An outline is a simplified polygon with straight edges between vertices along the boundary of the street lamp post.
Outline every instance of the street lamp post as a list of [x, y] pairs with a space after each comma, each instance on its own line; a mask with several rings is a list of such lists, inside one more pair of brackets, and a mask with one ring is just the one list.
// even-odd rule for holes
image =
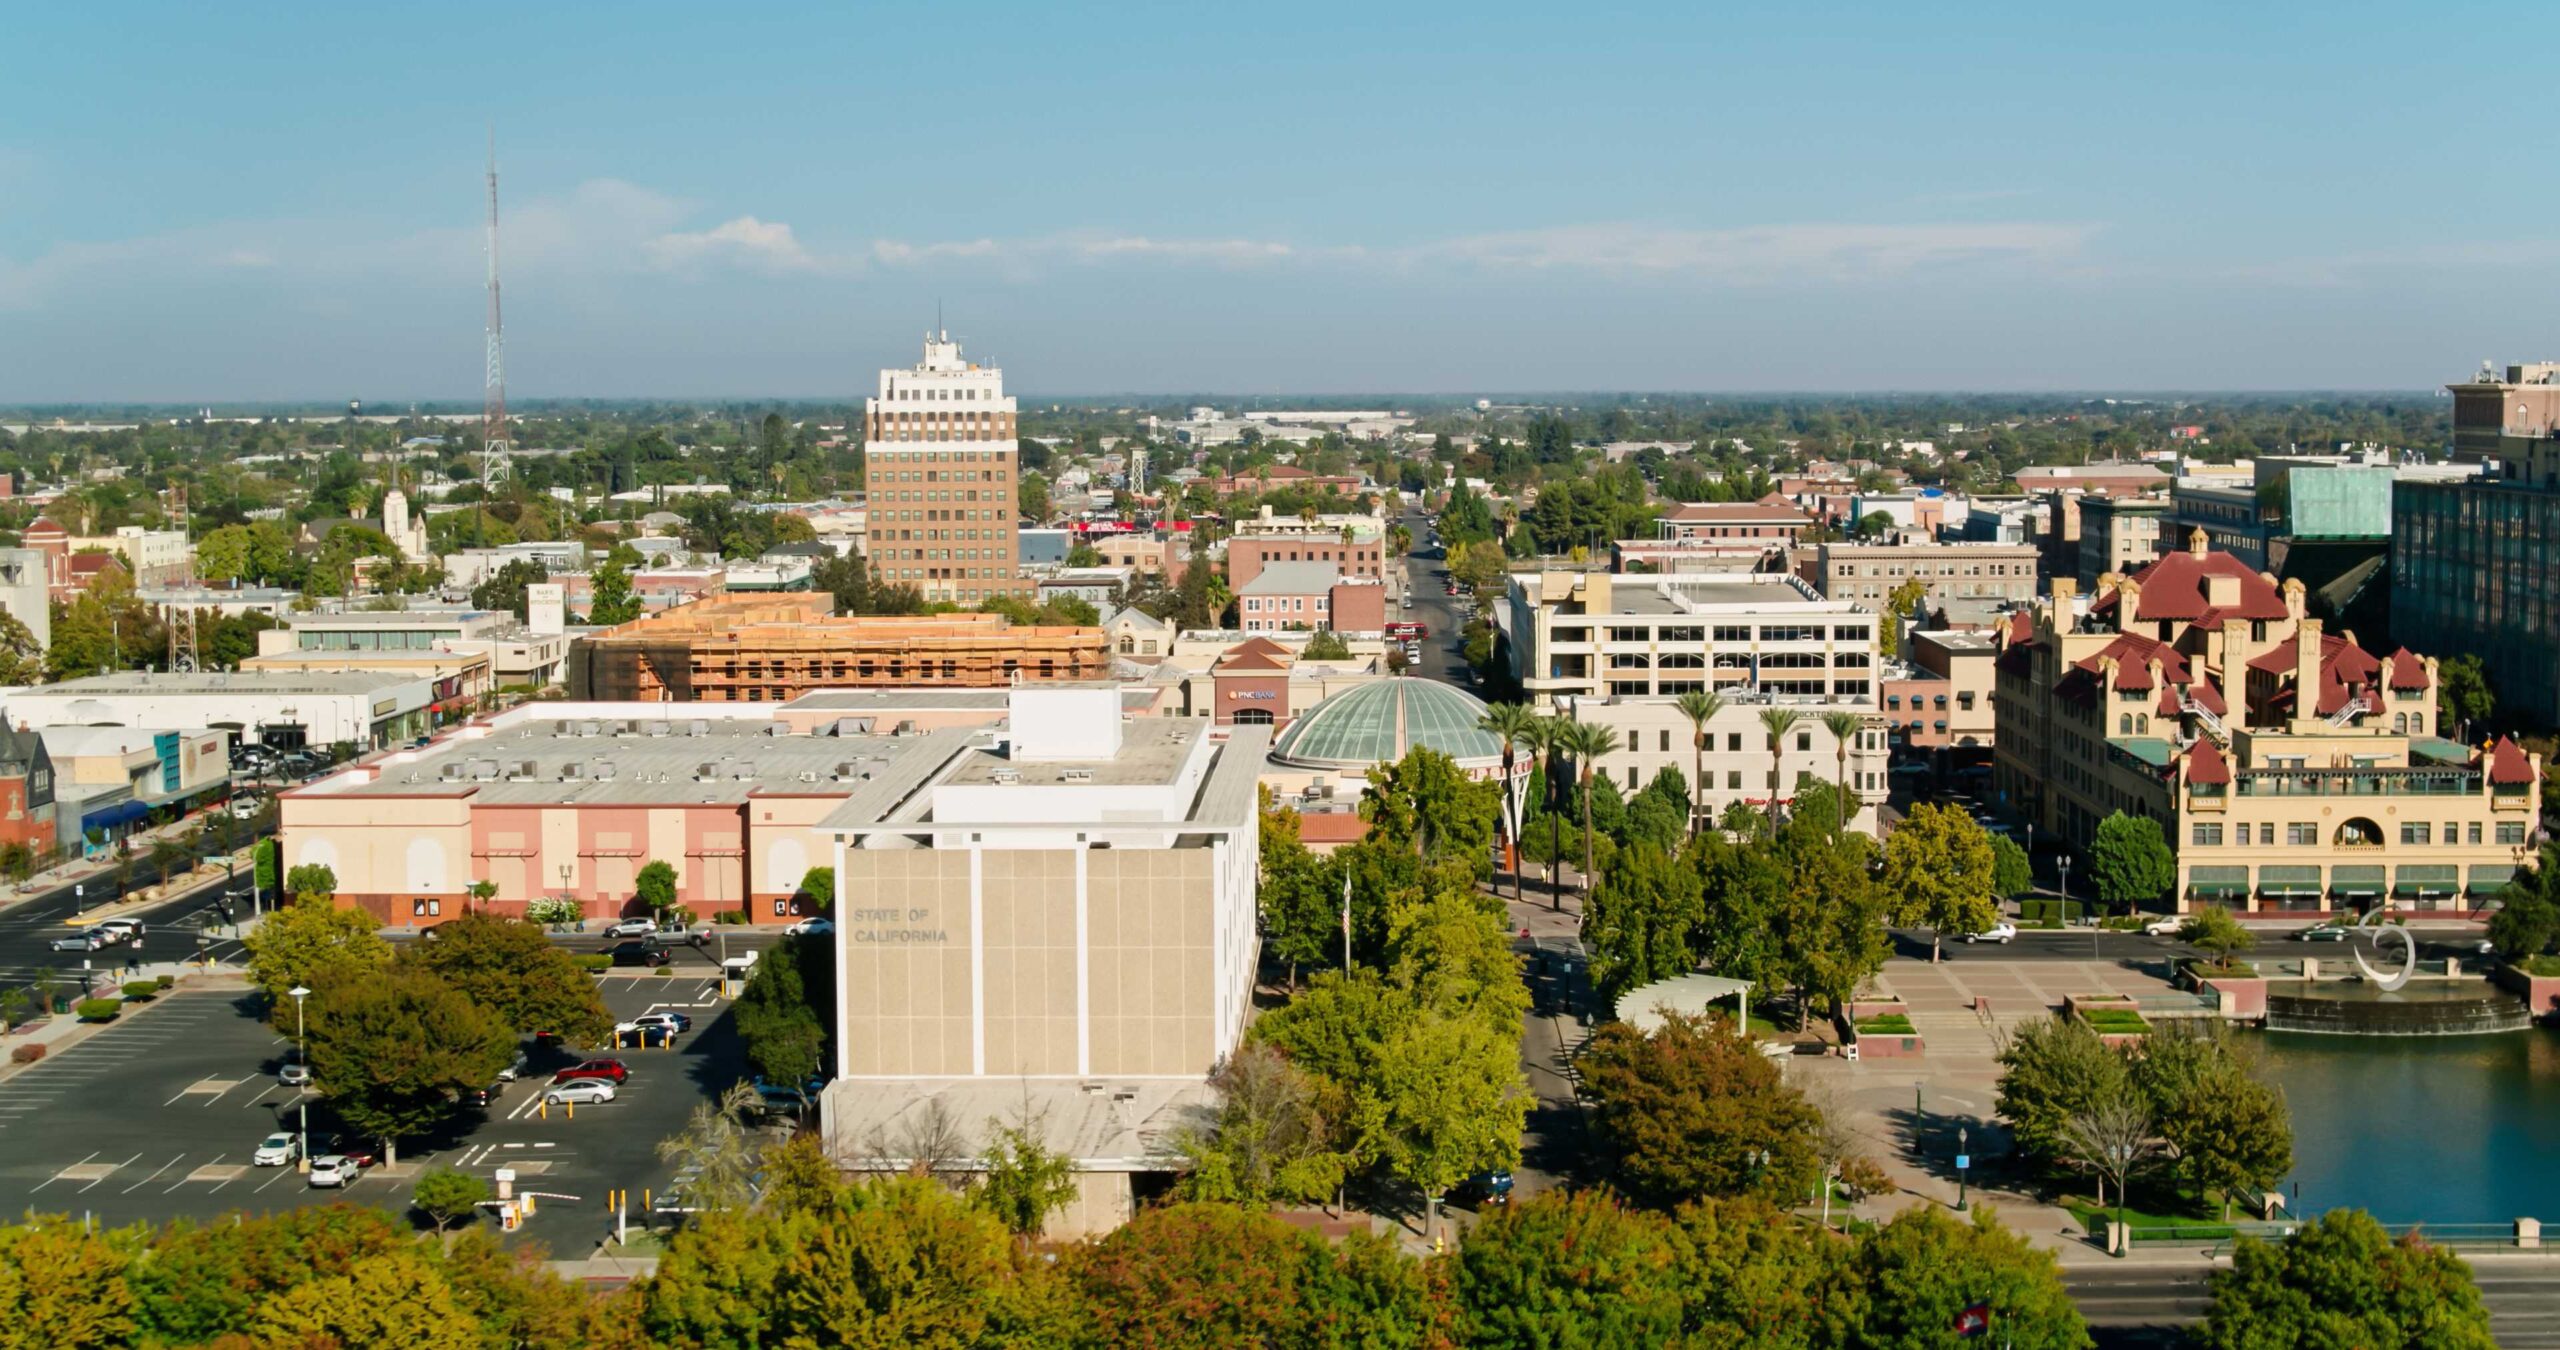
[[2059, 877], [2059, 890], [2062, 912], [2067, 919], [2068, 911], [2068, 875], [2071, 864], [2070, 856], [2066, 853], [2058, 857]]
[[1956, 1158], [1956, 1166], [1959, 1176], [1959, 1197], [1956, 1208], [1959, 1212], [1967, 1211], [1968, 1207], [1966, 1188], [1970, 1159], [1967, 1151], [1969, 1132], [1965, 1126], [1959, 1126], [1959, 1146]]
[[[297, 1013], [296, 1062], [307, 1071], [308, 1065], [305, 1040], [304, 1001], [312, 991], [302, 985], [297, 985], [287, 992], [294, 999]], [[299, 1158], [298, 1169], [307, 1173], [310, 1163], [308, 1148], [308, 1083], [299, 1086]]]

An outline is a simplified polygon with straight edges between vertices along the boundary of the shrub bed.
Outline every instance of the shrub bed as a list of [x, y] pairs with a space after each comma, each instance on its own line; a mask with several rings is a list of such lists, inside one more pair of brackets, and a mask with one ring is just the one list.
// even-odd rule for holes
[[592, 973], [600, 973], [610, 968], [612, 963], [611, 955], [596, 953], [577, 954], [573, 959], [583, 969]]
[[2538, 955], [2511, 964], [2527, 975], [2546, 978], [2560, 977], [2560, 956], [2548, 955]]
[[115, 1020], [123, 1008], [123, 1001], [115, 999], [93, 998], [80, 1001], [75, 1007], [74, 1012], [78, 1019], [85, 1022], [103, 1022]]
[[1855, 1029], [1859, 1036], [1909, 1036], [1917, 1034], [1907, 1016], [1898, 1013], [1877, 1015], [1862, 1019], [1855, 1023]]
[[163, 986], [156, 980], [139, 980], [122, 983], [121, 991], [126, 1002], [141, 1002], [148, 1001], [157, 995]]
[[2140, 1013], [2129, 1008], [2082, 1008], [2079, 1013], [2081, 1019], [2102, 1035], [2147, 1034], [2153, 1029]]

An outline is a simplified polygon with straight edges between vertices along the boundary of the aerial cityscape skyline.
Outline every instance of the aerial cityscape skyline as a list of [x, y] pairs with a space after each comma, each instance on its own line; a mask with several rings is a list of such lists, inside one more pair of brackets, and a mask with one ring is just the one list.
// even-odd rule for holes
[[[718, 21], [665, 6], [610, 32], [575, 17], [464, 9], [425, 29], [366, 14], [333, 15], [350, 50], [398, 49], [406, 69], [456, 72], [383, 95], [378, 64], [282, 58], [304, 39], [293, 21], [148, 6], [154, 42], [118, 45], [118, 21], [71, 8], [26, 17], [32, 46], [119, 53], [113, 63], [45, 63], [20, 78], [21, 115], [0, 136], [0, 399], [13, 404], [468, 397], [474, 388], [482, 137], [494, 125], [504, 180], [518, 397], [833, 397], [892, 360], [940, 306], [958, 337], [1029, 373], [1025, 394], [1338, 392], [2407, 389], [2452, 353], [2536, 353], [2542, 341], [2512, 279], [2560, 256], [2544, 221], [2558, 191], [2527, 174], [2481, 213], [2454, 184], [2456, 143], [2538, 115], [2528, 87], [2474, 79], [2423, 14], [2310, 25], [2189, 5], [2100, 26], [2021, 8], [1925, 18], [1870, 6], [1811, 43], [1791, 18], [1639, 11], [1577, 32], [1518, 9], [1189, 14], [1181, 25], [994, 5], [984, 25], [920, 10]], [[971, 50], [953, 66], [864, 60], [849, 79], [781, 57], [791, 51]], [[2382, 162], [2444, 186], [2340, 199], [2337, 185]]]

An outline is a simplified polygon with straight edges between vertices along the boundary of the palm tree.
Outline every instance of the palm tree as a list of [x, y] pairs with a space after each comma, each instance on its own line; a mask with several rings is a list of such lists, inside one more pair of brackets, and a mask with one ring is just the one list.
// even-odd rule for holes
[[1592, 834], [1592, 785], [1598, 761], [1618, 749], [1617, 736], [1611, 729], [1597, 724], [1573, 722], [1565, 724], [1567, 736], [1561, 747], [1574, 761], [1581, 793], [1581, 823], [1583, 832], [1585, 893], [1586, 901], [1597, 887]]
[[1679, 695], [1674, 705], [1693, 725], [1692, 817], [1689, 830], [1693, 837], [1703, 826], [1703, 754], [1709, 740], [1707, 725], [1717, 717], [1725, 705], [1721, 694], [1706, 690], [1692, 690]]
[[1773, 831], [1777, 823], [1781, 785], [1783, 746], [1784, 738], [1799, 722], [1804, 715], [1797, 710], [1774, 707], [1761, 712], [1759, 717], [1769, 737], [1772, 757], [1771, 792], [1768, 807], [1769, 818]]
[[1833, 711], [1822, 715], [1821, 720], [1826, 729], [1833, 735], [1838, 763], [1837, 780], [1840, 799], [1840, 830], [1844, 834], [1855, 811], [1846, 787], [1846, 763], [1852, 739], [1864, 726], [1863, 718], [1858, 714], [1842, 711]]
[[[1522, 733], [1522, 743], [1534, 753], [1542, 765], [1552, 768], [1552, 756], [1564, 751], [1570, 724], [1551, 716], [1534, 717]], [[1551, 771], [1546, 777], [1547, 799], [1542, 805], [1550, 822], [1549, 857], [1547, 861], [1549, 872], [1552, 910], [1561, 910], [1561, 887], [1559, 865], [1560, 843], [1553, 807], [1557, 796], [1555, 776]]]
[[1528, 744], [1529, 730], [1539, 719], [1525, 703], [1498, 703], [1489, 706], [1479, 723], [1480, 728], [1496, 736], [1501, 742], [1503, 799], [1506, 810], [1505, 830], [1509, 846], [1509, 861], [1514, 877], [1514, 900], [1520, 899], [1520, 834], [1523, 812], [1519, 795], [1525, 788], [1514, 776], [1518, 748]]

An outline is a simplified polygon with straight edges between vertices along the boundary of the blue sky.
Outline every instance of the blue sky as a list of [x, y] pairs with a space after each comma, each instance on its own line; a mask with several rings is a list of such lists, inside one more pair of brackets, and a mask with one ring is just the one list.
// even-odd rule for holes
[[482, 156], [489, 123], [500, 137], [510, 391], [517, 396], [859, 396], [882, 363], [905, 363], [940, 302], [952, 330], [1023, 392], [2424, 388], [2493, 358], [2548, 356], [2560, 191], [2525, 128], [2548, 118], [2546, 82], [2487, 75], [2499, 53], [2416, 6], [2054, 6], [1373, 4], [362, 6], [51, 5], [16, 8], [0, 156], [0, 401], [476, 398], [480, 381]]

